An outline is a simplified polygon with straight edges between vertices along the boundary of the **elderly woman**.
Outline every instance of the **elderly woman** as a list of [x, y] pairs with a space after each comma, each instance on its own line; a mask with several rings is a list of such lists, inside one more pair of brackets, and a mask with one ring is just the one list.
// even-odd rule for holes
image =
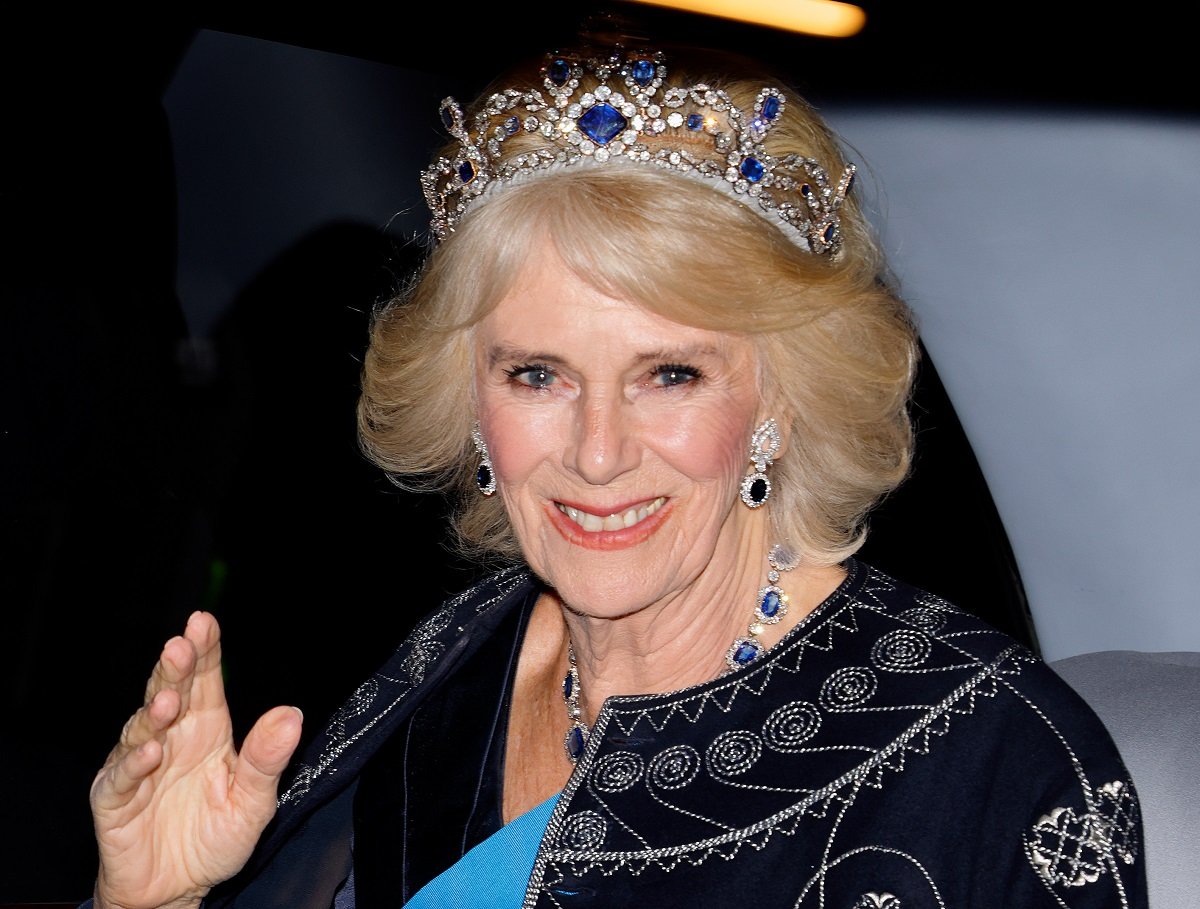
[[217, 621], [199, 612], [164, 648], [146, 695], [92, 789], [100, 856], [95, 909], [157, 907], [744, 906], [912, 907], [1145, 906], [1137, 794], [1110, 738], [1082, 701], [1025, 648], [953, 606], [856, 561], [871, 507], [907, 474], [913, 437], [906, 409], [917, 355], [912, 319], [890, 285], [840, 144], [801, 97], [737, 64], [624, 47], [551, 55], [463, 110], [449, 98], [441, 110], [452, 141], [423, 177], [436, 244], [414, 286], [376, 314], [358, 410], [364, 451], [399, 483], [460, 494], [456, 533], [467, 551], [505, 563], [485, 581], [438, 607], [340, 710], [303, 760], [290, 763], [301, 729], [297, 710], [281, 706], [262, 717], [236, 752], [222, 688]]

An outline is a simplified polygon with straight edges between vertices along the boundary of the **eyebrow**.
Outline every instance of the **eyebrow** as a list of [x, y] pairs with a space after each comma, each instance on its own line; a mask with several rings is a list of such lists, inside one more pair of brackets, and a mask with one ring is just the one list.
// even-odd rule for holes
[[[702, 357], [720, 356], [722, 352], [720, 345], [710, 344], [702, 345], [683, 345], [659, 348], [633, 354], [633, 361], [639, 363], [652, 363], [683, 362]], [[506, 344], [497, 344], [487, 350], [488, 367], [492, 367], [501, 362], [536, 363], [560, 366], [568, 365], [568, 360], [562, 356]]]

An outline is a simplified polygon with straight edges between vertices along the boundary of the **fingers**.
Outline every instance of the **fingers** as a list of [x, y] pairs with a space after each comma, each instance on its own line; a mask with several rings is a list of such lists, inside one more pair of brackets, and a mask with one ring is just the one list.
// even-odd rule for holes
[[268, 809], [263, 823], [273, 810], [280, 778], [300, 740], [303, 717], [301, 711], [294, 707], [275, 707], [263, 715], [246, 736], [235, 768], [233, 797], [246, 805], [261, 805]]
[[219, 629], [214, 618], [209, 614], [197, 612], [190, 617], [184, 634], [167, 640], [146, 685], [143, 706], [130, 717], [93, 786], [97, 799], [111, 807], [119, 806], [132, 798], [141, 782], [158, 768], [163, 759], [166, 733], [187, 711], [193, 702], [193, 689], [198, 683], [212, 687], [211, 675], [216, 674], [220, 700], [223, 704], [223, 688], [220, 681]]
[[198, 709], [224, 708], [226, 704], [222, 673], [222, 660], [219, 625], [212, 614], [196, 610], [189, 618], [185, 629], [184, 638], [193, 645], [195, 655], [193, 684], [184, 692], [183, 708], [185, 712], [193, 706]]

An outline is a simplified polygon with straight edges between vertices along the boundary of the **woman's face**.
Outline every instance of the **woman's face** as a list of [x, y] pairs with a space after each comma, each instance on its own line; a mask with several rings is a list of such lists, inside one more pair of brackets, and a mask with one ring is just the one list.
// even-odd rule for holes
[[745, 528], [762, 517], [739, 503], [739, 485], [747, 470], [749, 439], [760, 417], [755, 348], [745, 337], [679, 325], [624, 301], [604, 296], [568, 271], [555, 255], [531, 263], [508, 295], [475, 329], [475, 368], [479, 417], [501, 495], [529, 565], [575, 610], [595, 616], [618, 618], [690, 589], [708, 567], [725, 574], [742, 557]]

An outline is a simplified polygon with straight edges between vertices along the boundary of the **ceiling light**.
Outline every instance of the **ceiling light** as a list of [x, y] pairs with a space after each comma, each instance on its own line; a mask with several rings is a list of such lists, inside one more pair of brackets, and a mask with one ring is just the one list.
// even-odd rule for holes
[[750, 2], [743, 0], [631, 0], [637, 2], [700, 14], [730, 19], [823, 37], [850, 37], [861, 31], [866, 21], [866, 14], [859, 6], [834, 0], [757, 0]]

